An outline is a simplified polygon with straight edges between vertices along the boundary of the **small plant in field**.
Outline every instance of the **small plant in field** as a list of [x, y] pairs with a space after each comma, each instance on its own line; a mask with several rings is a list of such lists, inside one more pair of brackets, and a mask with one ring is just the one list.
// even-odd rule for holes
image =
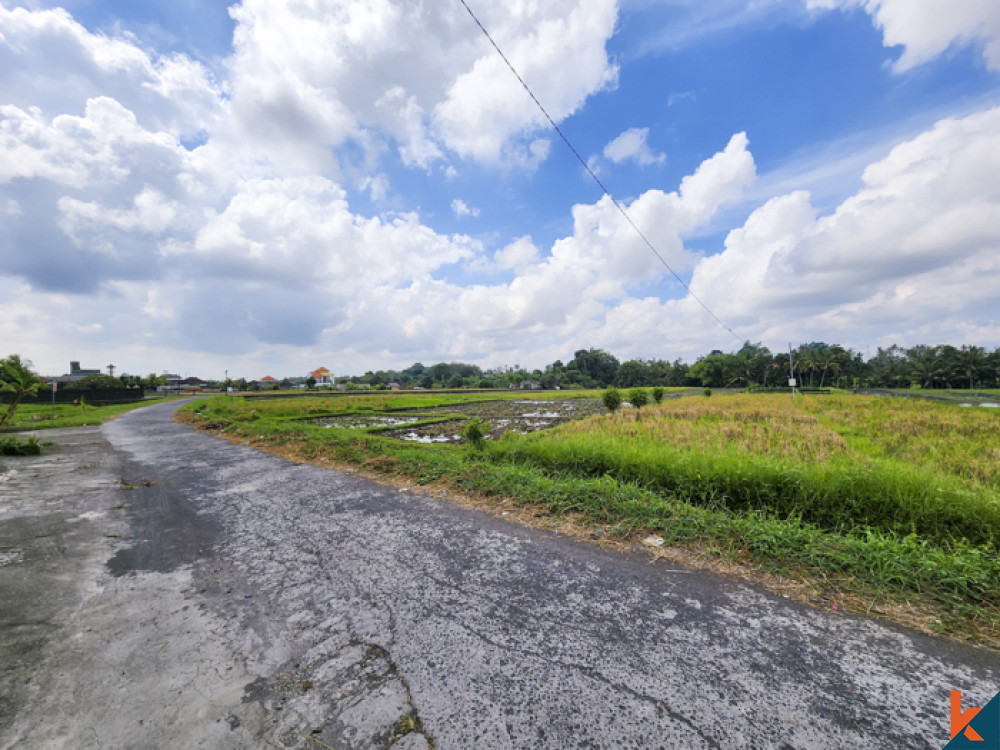
[[637, 411], [637, 419], [641, 412], [641, 408], [648, 403], [648, 394], [646, 390], [642, 388], [634, 388], [630, 390], [628, 395], [629, 401]]
[[602, 402], [611, 414], [614, 414], [621, 405], [622, 401], [621, 393], [616, 388], [610, 387], [602, 393]]
[[703, 395], [706, 397], [711, 397], [712, 393], [712, 389], [705, 387], [703, 391]]
[[484, 447], [485, 439], [491, 427], [487, 422], [482, 421], [479, 417], [474, 417], [463, 429], [461, 434], [476, 450], [480, 450]]
[[662, 401], [665, 392], [663, 387], [657, 386], [652, 389], [652, 398], [656, 404], [660, 404]]
[[417, 730], [417, 721], [412, 713], [406, 713], [401, 716], [396, 725], [395, 730], [396, 736], [406, 735]]
[[6, 438], [0, 438], [0, 455], [15, 456], [23, 456], [40, 455], [42, 451], [40, 444], [35, 437], [29, 437], [26, 441], [22, 441], [15, 437], [8, 437]]

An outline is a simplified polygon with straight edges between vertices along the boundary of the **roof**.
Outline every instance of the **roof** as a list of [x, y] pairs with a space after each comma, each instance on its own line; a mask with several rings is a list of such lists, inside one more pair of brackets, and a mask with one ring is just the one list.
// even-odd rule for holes
[[264, 376], [261, 380], [261, 382], [276, 382], [275, 378], [271, 376]]
[[332, 373], [325, 367], [321, 367], [313, 371], [309, 374], [313, 377], [318, 378], [328, 376]]

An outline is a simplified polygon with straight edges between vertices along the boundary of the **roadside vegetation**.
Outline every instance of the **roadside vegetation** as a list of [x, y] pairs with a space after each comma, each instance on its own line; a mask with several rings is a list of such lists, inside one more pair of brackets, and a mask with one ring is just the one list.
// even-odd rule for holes
[[96, 406], [89, 405], [84, 397], [79, 404], [57, 404], [53, 413], [52, 405], [22, 404], [12, 420], [0, 428], [0, 432], [8, 432], [89, 426], [98, 425], [131, 410], [168, 400], [176, 400], [181, 397], [173, 397], [152, 399], [131, 403]]
[[[654, 539], [656, 553], [731, 572], [823, 606], [885, 616], [925, 629], [1000, 645], [1000, 414], [996, 409], [849, 394], [792, 398], [787, 395], [717, 393], [710, 398], [689, 390], [684, 398], [647, 399], [641, 410], [624, 406], [625, 397], [643, 401], [638, 393], [574, 392], [573, 397], [605, 402], [608, 412], [526, 435], [511, 431], [498, 440], [484, 440], [485, 394], [392, 394], [262, 401], [217, 397], [187, 406], [183, 418], [228, 437], [303, 460], [357, 466], [370, 473], [436, 486], [530, 516], [570, 525], [612, 543]], [[343, 429], [303, 418], [348, 413], [408, 413], [419, 423], [424, 409], [449, 405], [460, 410], [466, 444], [420, 444], [387, 437], [380, 427]], [[497, 393], [492, 398], [525, 400], [525, 394]], [[549, 402], [571, 394], [544, 394]]]

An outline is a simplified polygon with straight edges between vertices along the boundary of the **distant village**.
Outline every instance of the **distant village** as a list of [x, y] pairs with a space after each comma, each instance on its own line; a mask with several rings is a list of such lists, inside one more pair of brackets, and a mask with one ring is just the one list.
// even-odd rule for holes
[[[278, 378], [268, 375], [251, 380], [241, 377], [215, 380], [166, 372], [139, 376], [122, 373], [116, 375], [117, 366], [109, 363], [104, 370], [81, 367], [80, 361], [71, 361], [68, 373], [56, 376], [41, 376], [46, 383], [55, 386], [54, 390], [64, 389], [77, 390], [83, 385], [90, 389], [121, 388], [141, 388], [163, 394], [211, 393], [301, 389], [328, 389], [340, 391], [363, 390], [422, 390], [433, 387], [474, 387], [480, 384], [452, 374], [451, 367], [475, 367], [460, 364], [438, 365], [430, 369], [416, 364], [417, 371], [409, 372], [410, 378], [388, 379], [383, 372], [337, 378], [332, 371], [322, 366], [302, 376]], [[538, 381], [508, 368], [508, 375], [500, 387], [535, 389], [543, 387]], [[498, 387], [491, 383], [479, 387]], [[448, 368], [450, 372], [444, 373], [442, 367]], [[482, 374], [478, 367], [475, 375]]]

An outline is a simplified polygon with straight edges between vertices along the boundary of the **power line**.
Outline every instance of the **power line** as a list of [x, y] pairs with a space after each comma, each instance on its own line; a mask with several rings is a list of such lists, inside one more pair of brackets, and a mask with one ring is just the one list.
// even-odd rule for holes
[[722, 327], [726, 330], [742, 345], [743, 340], [723, 321], [692, 291], [690, 287], [665, 260], [646, 236], [633, 221], [623, 206], [612, 194], [590, 167], [547, 111], [474, 13], [465, 0], [459, 0], [482, 32], [559, 136], [594, 181], [611, 201], [627, 222], [635, 231], [654, 255], [695, 301]]

